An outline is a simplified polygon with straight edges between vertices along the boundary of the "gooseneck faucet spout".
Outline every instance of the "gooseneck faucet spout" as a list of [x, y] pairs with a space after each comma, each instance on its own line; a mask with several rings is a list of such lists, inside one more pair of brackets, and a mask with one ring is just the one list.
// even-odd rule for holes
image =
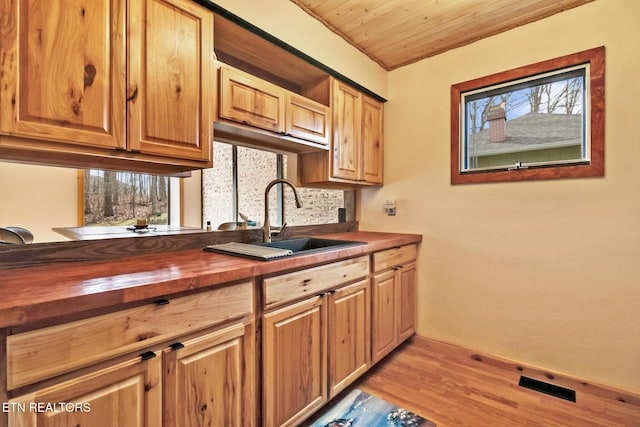
[[[293, 191], [297, 208], [301, 208], [302, 206], [297, 189], [294, 184], [290, 181], [286, 179], [275, 179], [268, 184], [265, 190], [265, 204], [264, 202], [265, 210], [263, 230], [263, 242], [271, 242], [272, 234], [272, 229], [270, 224], [269, 215], [269, 193], [272, 187], [277, 184], [285, 184], [291, 187]], [[283, 226], [273, 232], [278, 235], [285, 228], [286, 224], [284, 220], [284, 213], [283, 216]]]

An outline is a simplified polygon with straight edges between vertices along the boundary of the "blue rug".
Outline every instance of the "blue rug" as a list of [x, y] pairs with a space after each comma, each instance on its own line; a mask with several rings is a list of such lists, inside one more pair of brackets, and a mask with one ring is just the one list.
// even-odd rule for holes
[[435, 427], [436, 424], [418, 415], [378, 398], [358, 389], [354, 389], [340, 400], [329, 407], [326, 412], [316, 419], [309, 427], [387, 427], [392, 426]]

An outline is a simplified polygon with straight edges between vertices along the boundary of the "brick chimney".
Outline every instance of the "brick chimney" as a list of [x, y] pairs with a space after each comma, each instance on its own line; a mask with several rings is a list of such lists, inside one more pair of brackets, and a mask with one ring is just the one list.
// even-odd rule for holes
[[492, 143], [505, 141], [506, 137], [506, 119], [505, 104], [504, 102], [499, 105], [489, 107], [487, 118], [489, 125], [489, 141]]

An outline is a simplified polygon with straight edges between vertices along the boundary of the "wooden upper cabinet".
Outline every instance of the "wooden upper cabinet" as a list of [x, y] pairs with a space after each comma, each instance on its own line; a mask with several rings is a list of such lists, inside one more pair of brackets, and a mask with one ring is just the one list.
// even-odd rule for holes
[[330, 124], [329, 109], [328, 107], [304, 97], [290, 93], [287, 97], [285, 131], [287, 135], [319, 143], [324, 145], [328, 145], [329, 141]]
[[[301, 150], [310, 151], [309, 147], [325, 149], [329, 142], [330, 122], [330, 110], [328, 106], [243, 71], [223, 65], [219, 71], [219, 106], [217, 119], [219, 123], [229, 124], [242, 134], [241, 130], [249, 130], [253, 135], [253, 143], [261, 141], [260, 136], [269, 135], [279, 141], [287, 140], [294, 143], [287, 146], [294, 152]], [[270, 132], [255, 132], [244, 127], [256, 128]], [[245, 132], [243, 138], [249, 138]]]
[[383, 138], [384, 133], [383, 126], [383, 103], [363, 95], [362, 102], [362, 161], [360, 178], [369, 183], [383, 184]]
[[285, 133], [285, 110], [286, 94], [284, 89], [239, 70], [220, 67], [220, 94], [219, 117], [243, 124], [279, 133]]
[[383, 103], [365, 95], [356, 89], [334, 78], [331, 89], [332, 133], [329, 152], [302, 154], [299, 158], [299, 173], [301, 181], [304, 185], [319, 186], [324, 184], [349, 186], [358, 185], [383, 185], [383, 147], [384, 143], [383, 116]]
[[213, 59], [213, 12], [189, 0], [94, 0], [87, 2], [64, 0], [45, 2], [34, 0], [2, 0], [3, 28], [1, 42], [0, 133], [11, 136], [0, 141], [0, 158], [76, 167], [100, 167], [146, 171], [154, 173], [169, 173], [206, 167], [211, 164], [215, 86]]
[[210, 159], [213, 121], [213, 104], [215, 97], [213, 54], [213, 13], [189, 0], [138, 0], [129, 2], [128, 51], [128, 70], [129, 80], [127, 88], [128, 112], [128, 141], [132, 150], [172, 157], [200, 160]]
[[97, 0], [81, 3], [70, 1], [43, 2], [36, 0], [18, 0], [14, 2], [3, 1], [8, 13], [4, 17], [2, 39], [2, 88], [0, 122], [4, 132], [19, 136], [59, 141], [67, 143], [112, 148], [124, 148], [125, 110], [125, 42], [124, 38], [125, 8], [123, 1]]
[[333, 177], [356, 181], [360, 180], [361, 132], [360, 126], [362, 114], [361, 102], [362, 96], [360, 92], [335, 79], [333, 97], [333, 132], [332, 155], [331, 159]]

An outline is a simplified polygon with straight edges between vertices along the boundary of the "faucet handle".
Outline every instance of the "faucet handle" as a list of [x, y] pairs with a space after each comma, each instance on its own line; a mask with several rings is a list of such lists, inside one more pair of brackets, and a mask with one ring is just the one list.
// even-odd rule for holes
[[271, 231], [271, 235], [273, 236], [277, 236], [281, 234], [284, 230], [287, 225], [286, 221], [281, 227], [272, 227]]

